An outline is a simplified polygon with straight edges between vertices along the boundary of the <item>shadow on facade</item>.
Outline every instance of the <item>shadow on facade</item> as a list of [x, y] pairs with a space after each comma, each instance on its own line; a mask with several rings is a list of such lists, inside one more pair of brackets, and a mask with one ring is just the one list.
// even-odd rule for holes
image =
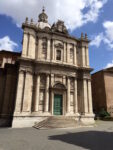
[[17, 82], [18, 73], [17, 75], [18, 67], [18, 65], [6, 64], [5, 67], [6, 68], [0, 69], [1, 74], [0, 75], [0, 127], [11, 127], [12, 125], [13, 116], [15, 105], [16, 92]]
[[69, 133], [61, 135], [57, 135], [51, 136], [50, 135], [49, 140], [56, 140], [70, 144], [71, 144], [82, 147], [83, 148], [91, 150], [113, 150], [113, 132], [109, 132], [95, 131], [85, 131], [85, 132]]

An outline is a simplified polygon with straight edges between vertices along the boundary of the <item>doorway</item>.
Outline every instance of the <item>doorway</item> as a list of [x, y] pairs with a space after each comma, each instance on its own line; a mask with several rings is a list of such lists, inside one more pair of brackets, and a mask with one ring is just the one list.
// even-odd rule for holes
[[56, 94], [54, 96], [54, 115], [62, 115], [63, 110], [62, 109], [62, 103], [63, 105], [62, 99], [62, 95]]

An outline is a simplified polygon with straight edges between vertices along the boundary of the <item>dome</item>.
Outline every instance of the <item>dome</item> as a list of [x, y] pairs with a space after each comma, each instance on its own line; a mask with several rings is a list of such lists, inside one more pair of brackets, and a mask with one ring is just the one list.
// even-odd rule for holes
[[52, 27], [48, 24], [50, 23], [38, 22], [37, 25], [38, 28], [43, 29], [47, 27], [50, 28]]
[[43, 13], [39, 14], [39, 18], [38, 16], [39, 19], [38, 20], [37, 27], [41, 29], [47, 28], [45, 27], [51, 28], [50, 24], [48, 22], [48, 17], [46, 13], [45, 14], [45, 9], [43, 7], [42, 12]]

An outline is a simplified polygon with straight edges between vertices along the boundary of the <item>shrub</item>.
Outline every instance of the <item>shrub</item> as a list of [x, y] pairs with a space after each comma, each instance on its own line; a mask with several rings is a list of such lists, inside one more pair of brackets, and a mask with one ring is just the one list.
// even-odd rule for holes
[[106, 117], [110, 117], [110, 115], [107, 111], [106, 112], [104, 108], [102, 108], [99, 113], [99, 117], [103, 117], [102, 118]]

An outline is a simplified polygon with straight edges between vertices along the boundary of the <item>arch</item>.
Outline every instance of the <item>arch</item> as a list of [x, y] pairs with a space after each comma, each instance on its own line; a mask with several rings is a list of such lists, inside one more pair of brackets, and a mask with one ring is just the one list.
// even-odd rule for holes
[[56, 82], [53, 87], [53, 88], [58, 89], [66, 89], [66, 86], [63, 84], [59, 82]]

